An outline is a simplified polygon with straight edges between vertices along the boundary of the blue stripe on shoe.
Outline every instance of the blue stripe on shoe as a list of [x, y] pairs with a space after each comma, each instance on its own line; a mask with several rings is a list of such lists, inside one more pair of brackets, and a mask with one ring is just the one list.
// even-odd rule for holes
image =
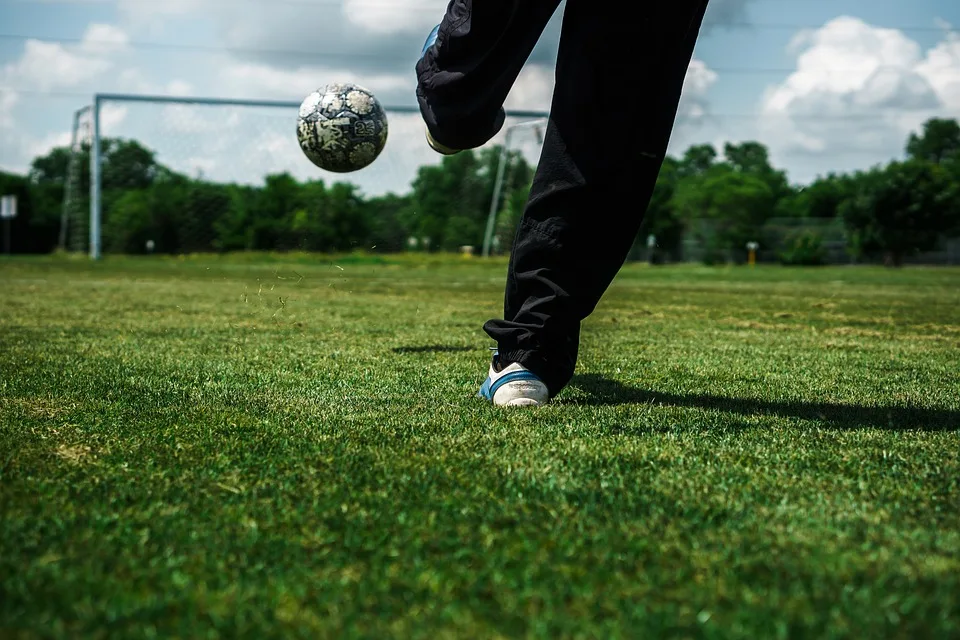
[[488, 377], [481, 387], [479, 394], [487, 399], [492, 401], [493, 397], [499, 388], [508, 383], [512, 382], [528, 380], [535, 381], [541, 381], [536, 375], [529, 371], [515, 371], [507, 374], [499, 378], [494, 382]]
[[487, 399], [492, 401], [492, 395], [490, 392], [491, 379], [488, 376], [480, 388], [478, 395], [479, 397], [483, 397]]
[[430, 33], [427, 38], [424, 44], [421, 53], [422, 57], [430, 47], [436, 42], [440, 25], [436, 25]]

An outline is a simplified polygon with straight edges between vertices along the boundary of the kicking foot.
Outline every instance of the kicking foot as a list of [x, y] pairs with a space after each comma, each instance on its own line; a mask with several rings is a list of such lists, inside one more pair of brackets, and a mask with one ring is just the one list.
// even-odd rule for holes
[[[430, 129], [426, 129], [426, 138], [429, 146], [435, 151], [444, 155], [453, 155], [459, 153], [462, 149], [456, 149], [443, 145], [435, 140], [429, 130]], [[438, 25], [432, 29], [423, 46], [421, 53], [421, 59], [429, 48], [435, 44], [438, 36], [440, 25]]]
[[[427, 127], [425, 129], [426, 139], [429, 146], [435, 151], [443, 155], [454, 155], [466, 149], [455, 148], [445, 145], [435, 139]], [[426, 53], [437, 41], [440, 25], [438, 25], [432, 29], [423, 46], [421, 53], [421, 59]], [[505, 110], [501, 107], [491, 138], [498, 133], [504, 125], [506, 116]]]
[[461, 149], [454, 149], [441, 144], [434, 139], [427, 128], [425, 131], [428, 145], [435, 151], [443, 155], [454, 155], [461, 152]]
[[549, 395], [546, 385], [534, 374], [518, 363], [512, 363], [503, 367], [499, 360], [499, 354], [494, 352], [488, 375], [477, 396], [482, 397], [498, 406], [539, 406], [549, 403]]

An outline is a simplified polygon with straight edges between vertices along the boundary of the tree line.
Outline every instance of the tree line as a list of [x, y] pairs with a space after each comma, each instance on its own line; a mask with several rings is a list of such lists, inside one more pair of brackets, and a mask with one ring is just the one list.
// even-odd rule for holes
[[[138, 253], [176, 253], [274, 250], [398, 252], [407, 250], [454, 251], [463, 245], [481, 246], [501, 148], [491, 147], [443, 158], [439, 165], [420, 166], [408, 192], [367, 198], [350, 182], [298, 181], [287, 173], [267, 175], [261, 185], [222, 184], [178, 173], [158, 162], [155, 153], [134, 140], [108, 139], [102, 140], [102, 247], [105, 252]], [[759, 231], [770, 219], [833, 220], [843, 226], [847, 252], [854, 259], [900, 265], [910, 254], [935, 249], [945, 236], [960, 234], [960, 125], [955, 119], [933, 118], [906, 140], [904, 159], [847, 174], [829, 173], [806, 185], [791, 185], [785, 172], [772, 166], [766, 146], [758, 142], [728, 143], [720, 150], [711, 145], [692, 145], [682, 156], [666, 158], [637, 240], [639, 248], [652, 233], [661, 260], [683, 260], [683, 237], [697, 239], [706, 263], [743, 259], [745, 243], [757, 240]], [[74, 158], [70, 148], [59, 147], [34, 160], [26, 176], [0, 172], [0, 193], [18, 195], [19, 216], [13, 221], [13, 249], [20, 253], [45, 253], [57, 249], [66, 192], [71, 189], [70, 223], [83, 224], [89, 207], [89, 150], [83, 147]], [[519, 152], [509, 152], [495, 236], [498, 251], [508, 251], [535, 171]], [[816, 264], [825, 261], [821, 236], [809, 229], [785, 238], [776, 250], [781, 263]]]

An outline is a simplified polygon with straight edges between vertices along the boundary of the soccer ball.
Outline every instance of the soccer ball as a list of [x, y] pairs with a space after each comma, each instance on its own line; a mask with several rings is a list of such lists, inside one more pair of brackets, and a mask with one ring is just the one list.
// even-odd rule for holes
[[309, 94], [302, 103], [298, 115], [297, 135], [302, 151], [312, 163], [324, 170], [340, 173], [353, 172], [367, 167], [377, 158], [385, 146], [388, 134], [388, 126], [385, 112], [376, 97], [369, 91], [357, 85], [346, 83], [334, 83], [325, 86]]

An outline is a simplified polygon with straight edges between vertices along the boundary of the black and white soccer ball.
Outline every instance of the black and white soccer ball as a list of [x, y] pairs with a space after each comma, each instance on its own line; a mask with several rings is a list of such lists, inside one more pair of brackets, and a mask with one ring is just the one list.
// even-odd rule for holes
[[339, 173], [353, 172], [369, 166], [382, 152], [388, 138], [388, 124], [384, 109], [372, 92], [362, 87], [348, 83], [331, 83], [309, 94], [302, 103], [298, 115], [297, 135], [301, 148], [308, 159], [321, 169]]

